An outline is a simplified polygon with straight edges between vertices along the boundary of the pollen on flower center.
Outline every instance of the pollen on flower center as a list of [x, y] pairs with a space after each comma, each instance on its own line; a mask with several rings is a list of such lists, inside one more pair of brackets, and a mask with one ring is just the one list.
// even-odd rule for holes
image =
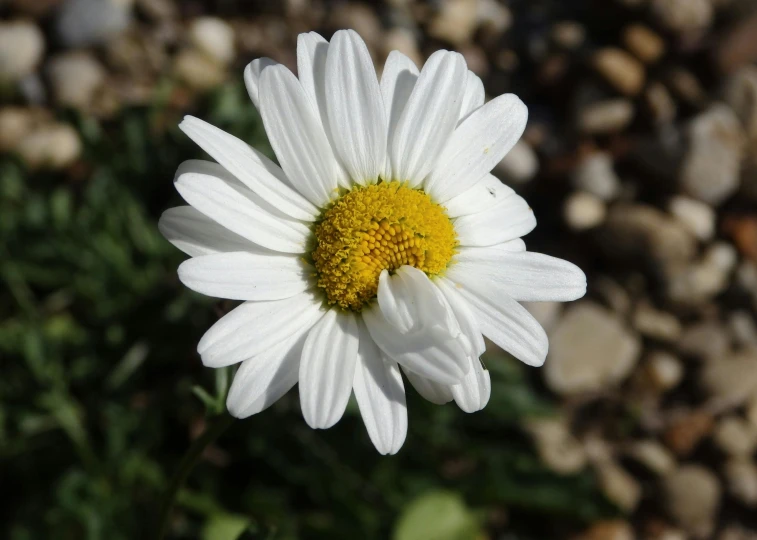
[[325, 293], [329, 304], [335, 304], [344, 309], [360, 311], [364, 305], [376, 296], [380, 272], [385, 269], [391, 271], [409, 264], [432, 276], [444, 270], [452, 257], [457, 243], [454, 227], [442, 207], [432, 202], [427, 194], [396, 181], [363, 187], [357, 186], [341, 197], [326, 211], [314, 231], [316, 243], [312, 256], [317, 273], [317, 284]]

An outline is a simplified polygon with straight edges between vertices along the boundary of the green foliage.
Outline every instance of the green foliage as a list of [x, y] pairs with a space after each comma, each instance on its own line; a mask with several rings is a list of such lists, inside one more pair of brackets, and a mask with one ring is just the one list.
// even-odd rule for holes
[[448, 491], [439, 490], [427, 493], [415, 499], [405, 508], [400, 517], [394, 532], [394, 540], [471, 540], [481, 536], [480, 526], [476, 517], [466, 506], [459, 494]]
[[[33, 538], [107, 540], [146, 538], [153, 532], [161, 499], [182, 455], [204, 423], [204, 415], [222, 412], [231, 371], [203, 369], [194, 350], [198, 339], [220, 314], [234, 306], [190, 293], [177, 282], [176, 268], [184, 256], [162, 239], [155, 226], [162, 210], [179, 203], [170, 182], [180, 161], [202, 155], [176, 127], [182, 114], [170, 106], [171, 87], [167, 85], [152, 108], [126, 111], [117, 121], [102, 124], [91, 118], [69, 117], [78, 127], [86, 147], [84, 163], [65, 174], [30, 172], [10, 156], [0, 157], [0, 359], [0, 480], [6, 494], [13, 494], [0, 509], [0, 537], [18, 540]], [[550, 414], [550, 406], [529, 383], [529, 371], [505, 355], [491, 354], [484, 358], [493, 375], [492, 401], [484, 412], [467, 416], [452, 405], [432, 406], [409, 390], [410, 429], [405, 446], [396, 457], [379, 457], [370, 443], [353, 402], [339, 425], [325, 432], [310, 430], [301, 419], [295, 391], [261, 415], [236, 423], [206, 454], [179, 497], [171, 523], [171, 537], [211, 539], [388, 538], [396, 521], [395, 538], [470, 538], [484, 531], [508, 531], [512, 538], [545, 538], [611, 511], [588, 476], [561, 479], [543, 469], [517, 423], [527, 415]], [[270, 153], [259, 118], [239, 85], [231, 85], [198, 106], [199, 115]], [[507, 508], [512, 512], [506, 526], [489, 517]]]

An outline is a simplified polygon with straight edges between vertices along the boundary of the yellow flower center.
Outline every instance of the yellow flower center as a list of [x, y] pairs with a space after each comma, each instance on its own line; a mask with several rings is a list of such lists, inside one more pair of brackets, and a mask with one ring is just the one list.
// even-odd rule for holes
[[339, 198], [323, 215], [323, 219], [316, 226], [314, 232], [316, 243], [312, 256], [317, 273], [317, 284], [325, 293], [328, 303], [346, 309], [358, 311], [376, 296], [380, 272], [385, 269], [392, 271], [404, 265], [411, 265], [432, 276], [443, 271], [453, 256], [457, 241], [455, 230], [443, 207], [433, 203], [427, 194], [395, 181], [362, 187], [357, 186]]

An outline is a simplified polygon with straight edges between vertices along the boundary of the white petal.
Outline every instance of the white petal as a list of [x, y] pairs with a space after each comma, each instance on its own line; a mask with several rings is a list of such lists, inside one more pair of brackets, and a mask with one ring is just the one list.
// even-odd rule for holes
[[297, 43], [297, 65], [298, 77], [305, 92], [316, 110], [325, 113], [325, 83], [326, 65], [329, 47], [328, 41], [315, 32], [299, 33]]
[[323, 316], [320, 297], [310, 292], [306, 292], [287, 299], [267, 302], [245, 302], [227, 314], [214, 324], [203, 336], [198, 345], [198, 351], [204, 364], [209, 367], [221, 367], [234, 364], [254, 356], [311, 327]]
[[299, 389], [302, 412], [307, 423], [314, 429], [326, 429], [337, 423], [344, 413], [352, 390], [359, 343], [358, 329], [355, 317], [352, 313], [331, 309], [313, 326], [306, 339], [300, 364], [299, 379]]
[[258, 355], [243, 362], [236, 373], [227, 398], [227, 407], [232, 416], [239, 418], [245, 418], [260, 412], [274, 403], [294, 386], [298, 379], [300, 359], [307, 332], [301, 332], [286, 339], [281, 343], [263, 351]]
[[276, 254], [266, 255], [243, 252], [232, 252], [207, 255], [190, 259], [181, 264], [178, 269], [179, 279], [189, 288], [199, 293], [218, 298], [263, 301], [289, 298], [310, 288], [313, 284], [311, 277], [314, 271], [301, 257]]
[[485, 104], [485, 92], [483, 83], [479, 77], [469, 70], [466, 75], [466, 85], [462, 105], [460, 112], [458, 125], [464, 120], [473, 112]]
[[528, 365], [541, 366], [544, 362], [548, 349], [548, 339], [543, 329], [528, 311], [502, 291], [490, 287], [466, 276], [464, 282], [456, 281], [456, 289], [469, 304], [483, 334], [500, 347]]
[[255, 243], [275, 251], [291, 253], [303, 253], [310, 234], [309, 228], [305, 224], [276, 216], [261, 208], [262, 201], [218, 164], [197, 160], [190, 160], [181, 164], [176, 172], [175, 187], [185, 200], [202, 213], [227, 229]]
[[455, 316], [462, 332], [466, 335], [472, 346], [471, 356], [477, 358], [484, 353], [486, 349], [484, 340], [475, 317], [468, 304], [448, 281], [442, 280], [436, 280], [435, 282]]
[[440, 152], [452, 133], [457, 123], [465, 89], [464, 82], [467, 70], [463, 56], [457, 53], [446, 51], [436, 51], [427, 61], [423, 68], [394, 131], [389, 152], [392, 164], [393, 179], [408, 182], [411, 187], [418, 186], [436, 163]]
[[421, 329], [428, 326], [438, 325], [452, 337], [456, 337], [460, 332], [459, 326], [452, 312], [447, 306], [443, 297], [440, 292], [429, 279], [424, 272], [411, 266], [404, 265], [391, 276], [387, 270], [383, 270], [379, 277], [379, 284], [377, 296], [378, 303], [383, 314], [391, 324], [397, 327], [400, 331], [405, 333]]
[[385, 270], [380, 278], [377, 302], [363, 310], [363, 318], [375, 342], [389, 357], [418, 374], [445, 384], [453, 384], [460, 381], [469, 367], [466, 357], [471, 348], [471, 343], [461, 332], [454, 315], [446, 304], [440, 292], [422, 271], [404, 265], [391, 278]]
[[319, 210], [292, 187], [282, 169], [261, 153], [237, 138], [210, 124], [192, 116], [186, 116], [179, 126], [181, 130], [222, 166], [254, 192], [268, 203], [292, 218], [308, 221], [315, 221], [319, 214]]
[[[507, 241], [499, 244], [495, 244], [487, 247], [487, 249], [495, 250], [499, 250], [507, 252], [521, 252], [526, 251], [526, 244], [522, 239], [518, 238], [516, 239]], [[462, 249], [469, 249], [464, 247]]]
[[484, 280], [491, 287], [500, 289], [517, 301], [554, 301], [561, 302], [575, 300], [584, 296], [586, 289], [586, 277], [582, 270], [570, 262], [543, 254], [531, 252], [508, 252], [502, 249], [484, 248], [461, 248], [455, 256], [454, 263], [448, 269], [447, 278], [458, 282], [467, 278]]
[[355, 369], [353, 389], [361, 414], [370, 438], [376, 448], [382, 455], [395, 454], [401, 447], [405, 440], [407, 432], [407, 413], [405, 393], [400, 370], [396, 362], [383, 357], [381, 352], [374, 342], [363, 323], [359, 323], [360, 339], [357, 365]]
[[262, 72], [260, 90], [261, 114], [268, 137], [282, 168], [292, 184], [313, 204], [322, 207], [336, 196], [337, 184], [336, 171], [337, 163], [321, 122], [316, 115], [316, 111], [296, 77], [284, 66], [270, 66]]
[[482, 362], [477, 358], [470, 357], [472, 366], [468, 374], [460, 384], [451, 387], [451, 392], [457, 404], [464, 412], [471, 413], [476, 412], [483, 409], [489, 401], [491, 393], [491, 383], [489, 371], [483, 368]]
[[[298, 77], [305, 92], [310, 100], [320, 119], [332, 149], [335, 149], [334, 136], [330, 126], [326, 106], [326, 66], [330, 44], [321, 36], [315, 32], [299, 34], [297, 44], [297, 57]], [[335, 174], [338, 185], [348, 188], [353, 186], [343, 165], [339, 162], [336, 167]]]
[[528, 115], [527, 108], [519, 98], [511, 93], [499, 96], [470, 114], [468, 118], [460, 124], [449, 139], [431, 173], [424, 183], [424, 189], [436, 200], [442, 203], [474, 186], [499, 163], [520, 138], [525, 128]]
[[448, 215], [453, 218], [465, 215], [475, 214], [489, 209], [499, 204], [507, 197], [515, 193], [512, 188], [504, 184], [494, 175], [488, 174], [480, 181], [472, 187], [468, 189], [444, 203]]
[[354, 182], [364, 185], [376, 182], [384, 167], [386, 158], [386, 121], [384, 107], [377, 77], [370, 54], [364, 42], [354, 30], [342, 30], [335, 33], [330, 43], [326, 68], [326, 101], [330, 128], [334, 134], [333, 143], [337, 154]]
[[255, 253], [275, 253], [253, 243], [221, 226], [191, 206], [181, 206], [166, 210], [162, 215], [158, 223], [159, 230], [164, 237], [176, 247], [190, 256], [199, 256], [217, 253], [240, 251], [247, 251]]
[[453, 400], [453, 396], [451, 390], [451, 386], [442, 384], [436, 382], [416, 374], [408, 369], [403, 368], [404, 373], [412, 385], [421, 396], [432, 403], [439, 405], [445, 404]]
[[[382, 74], [380, 84], [387, 122], [387, 149], [391, 147], [392, 138], [402, 113], [418, 78], [419, 72], [418, 68], [410, 58], [398, 51], [394, 50], [389, 53]], [[386, 166], [383, 177], [390, 181], [393, 177], [390, 159], [387, 151]]]
[[454, 220], [454, 226], [461, 246], [488, 246], [505, 242], [518, 238], [533, 230], [536, 225], [536, 221], [533, 211], [522, 197], [514, 194], [505, 199], [498, 205], [478, 213], [459, 217]]
[[259, 86], [260, 76], [264, 68], [277, 64], [277, 62], [267, 57], [261, 57], [250, 62], [244, 69], [244, 80], [247, 91], [251, 100], [256, 108], [259, 109]]

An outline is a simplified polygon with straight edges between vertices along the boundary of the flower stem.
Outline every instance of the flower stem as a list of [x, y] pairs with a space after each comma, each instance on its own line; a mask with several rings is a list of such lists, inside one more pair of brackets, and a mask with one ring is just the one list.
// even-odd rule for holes
[[205, 449], [217, 439], [234, 421], [234, 417], [227, 414], [221, 414], [209, 420], [206, 429], [201, 436], [194, 441], [183, 457], [170, 483], [162, 501], [157, 530], [156, 539], [163, 540], [167, 531], [170, 515], [175, 503], [179, 491], [192, 471], [199, 461]]

